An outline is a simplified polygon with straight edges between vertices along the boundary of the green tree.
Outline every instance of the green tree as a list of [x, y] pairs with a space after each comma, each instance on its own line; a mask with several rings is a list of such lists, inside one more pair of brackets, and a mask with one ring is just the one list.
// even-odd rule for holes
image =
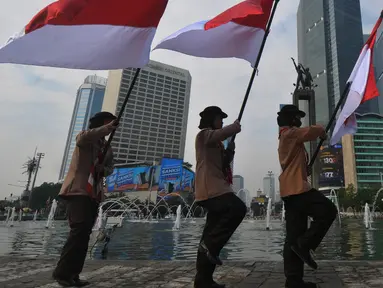
[[48, 183], [46, 182], [41, 185], [37, 187], [34, 188], [32, 192], [32, 197], [30, 203], [30, 208], [35, 209], [41, 209], [46, 207], [46, 203], [48, 199], [52, 199], [50, 200], [56, 199], [60, 191], [62, 184], [58, 183]]

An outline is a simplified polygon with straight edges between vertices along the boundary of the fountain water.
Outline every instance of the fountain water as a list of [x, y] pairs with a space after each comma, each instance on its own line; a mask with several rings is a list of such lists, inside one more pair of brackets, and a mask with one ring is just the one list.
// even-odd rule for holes
[[339, 203], [336, 191], [334, 190], [336, 189], [332, 189], [330, 192], [330, 195], [328, 197], [334, 204], [336, 207], [338, 212], [338, 216], [339, 224], [341, 224], [341, 216]]
[[271, 226], [270, 228], [270, 220], [272, 207], [271, 198], [268, 198], [268, 201], [266, 213], [266, 230], [270, 230]]
[[11, 211], [11, 215], [9, 221], [9, 227], [13, 227], [14, 225], [14, 219], [16, 215], [15, 207], [13, 207]]
[[57, 206], [57, 201], [54, 199], [52, 202], [50, 213], [49, 213], [47, 222], [45, 227], [48, 229], [48, 228], [52, 228], [53, 223], [56, 210]]
[[5, 222], [8, 223], [9, 219], [10, 219], [11, 209], [10, 207], [6, 207], [7, 213], [7, 214]]
[[102, 206], [99, 206], [98, 212], [98, 216], [95, 224], [93, 228], [94, 231], [99, 231], [105, 228], [106, 223], [105, 219], [106, 220], [103, 214], [103, 211]]
[[364, 209], [364, 220], [365, 228], [367, 229], [371, 229], [372, 219], [370, 209], [368, 203], [366, 203]]
[[175, 223], [173, 229], [174, 230], [178, 230], [180, 229], [181, 217], [181, 210], [182, 206], [180, 205], [179, 205], [176, 212], [176, 218]]
[[372, 208], [372, 216], [375, 216], [375, 212], [376, 206], [377, 201], [380, 194], [383, 190], [383, 188], [380, 188], [375, 195]]
[[19, 216], [18, 221], [21, 222], [22, 218], [22, 214], [23, 212], [21, 208], [19, 211]]
[[34, 214], [33, 220], [35, 223], [37, 219], [37, 215], [38, 211], [36, 210]]
[[283, 224], [285, 221], [285, 205], [283, 201], [282, 211], [281, 216], [281, 220]]

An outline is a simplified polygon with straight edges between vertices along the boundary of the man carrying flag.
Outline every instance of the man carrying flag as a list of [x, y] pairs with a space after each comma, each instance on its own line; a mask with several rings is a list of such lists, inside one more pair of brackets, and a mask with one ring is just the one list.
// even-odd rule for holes
[[[337, 209], [333, 203], [319, 191], [311, 188], [308, 182], [308, 154], [305, 149], [304, 143], [317, 140], [317, 138], [326, 139], [327, 136], [323, 127], [319, 126], [313, 126], [301, 128], [302, 123], [301, 118], [305, 117], [305, 113], [301, 111], [294, 105], [285, 105], [278, 114], [277, 122], [280, 128], [278, 153], [282, 172], [279, 178], [280, 184], [280, 193], [285, 205], [286, 213], [285, 217], [286, 221], [286, 236], [283, 254], [284, 262], [284, 270], [286, 278], [286, 282], [285, 287], [292, 288], [303, 288], [316, 287], [315, 283], [305, 283], [303, 279], [305, 263], [313, 269], [317, 269], [317, 264], [311, 254], [319, 245], [334, 221], [337, 214]], [[307, 229], [308, 215], [313, 219], [309, 229]]]
[[[88, 248], [89, 238], [97, 216], [99, 203], [103, 200], [103, 185], [102, 178], [112, 174], [113, 170], [113, 155], [111, 149], [109, 148], [103, 163], [99, 163], [92, 169], [95, 161], [105, 145], [105, 141], [104, 137], [108, 135], [117, 128], [114, 115], [108, 112], [99, 112], [93, 116], [90, 120], [89, 130], [81, 132], [76, 138], [76, 144], [68, 172], [64, 180], [59, 196], [67, 201], [67, 216], [69, 221], [70, 231], [69, 236], [62, 250], [61, 257], [53, 274], [53, 278], [63, 287], [81, 287], [90, 284], [80, 280], [79, 275], [82, 271]], [[98, 179], [98, 182], [93, 182], [94, 178]]]
[[[352, 72], [346, 86], [349, 91], [345, 90], [344, 94], [347, 98], [338, 118], [335, 126], [331, 140], [331, 145], [334, 145], [339, 142], [344, 135], [356, 133], [357, 127], [355, 112], [359, 105], [380, 95], [379, 94], [374, 73], [373, 63], [374, 47], [377, 36], [377, 32], [382, 23], [383, 11], [382, 11], [380, 16], [360, 54], [360, 55]], [[345, 99], [341, 99], [340, 103]]]

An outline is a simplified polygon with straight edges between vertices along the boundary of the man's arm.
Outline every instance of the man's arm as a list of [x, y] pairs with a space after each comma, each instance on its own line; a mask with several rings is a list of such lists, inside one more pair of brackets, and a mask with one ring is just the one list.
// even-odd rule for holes
[[307, 127], [295, 129], [294, 134], [298, 140], [298, 142], [306, 142], [313, 141], [320, 137], [325, 139], [326, 135], [325, 129], [321, 126], [317, 125]]
[[214, 143], [221, 142], [225, 140], [230, 137], [231, 137], [240, 132], [241, 132], [241, 126], [238, 120], [232, 124], [225, 127], [221, 129], [211, 130], [206, 130], [202, 132], [205, 144], [209, 144]]
[[114, 125], [114, 121], [110, 123], [105, 125], [98, 128], [91, 129], [86, 131], [83, 131], [78, 134], [76, 138], [76, 144], [79, 146], [97, 142], [99, 139], [104, 137], [108, 135], [114, 130], [118, 127]]

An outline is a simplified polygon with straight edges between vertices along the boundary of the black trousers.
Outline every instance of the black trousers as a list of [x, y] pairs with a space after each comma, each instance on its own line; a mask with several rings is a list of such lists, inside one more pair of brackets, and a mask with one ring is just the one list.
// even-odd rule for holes
[[[290, 196], [282, 198], [285, 203], [286, 236], [283, 254], [284, 260], [284, 269], [287, 282], [289, 287], [294, 287], [303, 283], [304, 269], [304, 264], [300, 258], [291, 250], [290, 246], [298, 243], [303, 247], [310, 249], [314, 251], [318, 247], [331, 226], [337, 215], [337, 208], [329, 199], [320, 192], [312, 188], [310, 191], [297, 195]], [[308, 215], [314, 219], [308, 229]]]
[[82, 270], [86, 257], [90, 235], [98, 214], [98, 203], [86, 196], [72, 196], [67, 199], [67, 214], [70, 228], [70, 232], [67, 240], [62, 250], [61, 256], [53, 275], [56, 277], [63, 279], [72, 279], [78, 277]]
[[[218, 256], [225, 245], [245, 217], [247, 210], [246, 205], [233, 193], [227, 193], [220, 196], [203, 201], [197, 203], [208, 211], [207, 218], [201, 239], [212, 254]], [[216, 266], [210, 262], [204, 253], [198, 252], [197, 256], [196, 269], [197, 269], [196, 282], [207, 284], [214, 282], [212, 277]]]

